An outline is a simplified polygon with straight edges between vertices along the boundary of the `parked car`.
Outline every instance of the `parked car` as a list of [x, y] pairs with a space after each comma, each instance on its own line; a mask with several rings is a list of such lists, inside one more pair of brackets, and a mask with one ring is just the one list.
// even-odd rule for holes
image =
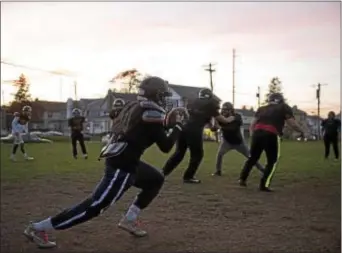
[[[48, 139], [42, 138], [41, 138], [37, 135], [31, 133], [29, 134], [22, 134], [23, 139], [25, 143], [52, 143], [54, 142]], [[9, 134], [9, 135], [5, 137], [1, 137], [1, 142], [4, 143], [13, 143], [13, 140], [14, 138], [12, 134]]]

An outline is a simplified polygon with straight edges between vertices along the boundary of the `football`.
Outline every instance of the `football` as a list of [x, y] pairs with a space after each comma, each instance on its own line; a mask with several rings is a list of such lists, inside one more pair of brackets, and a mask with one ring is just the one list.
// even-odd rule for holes
[[179, 122], [183, 124], [186, 122], [189, 117], [189, 115], [186, 108], [181, 107], [177, 107], [170, 110], [166, 115], [165, 122], [165, 126], [169, 128], [173, 127], [177, 122]]

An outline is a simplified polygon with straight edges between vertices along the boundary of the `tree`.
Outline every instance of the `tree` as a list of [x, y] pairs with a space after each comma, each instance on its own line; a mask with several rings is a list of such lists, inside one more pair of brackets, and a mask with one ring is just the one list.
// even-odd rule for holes
[[242, 110], [247, 110], [247, 106], [245, 105], [243, 105], [242, 108]]
[[269, 85], [268, 92], [265, 96], [265, 103], [267, 103], [269, 95], [273, 93], [278, 93], [283, 94], [282, 89], [282, 83], [278, 77], [273, 77], [270, 82]]
[[30, 102], [31, 100], [31, 95], [29, 92], [29, 88], [30, 86], [26, 77], [23, 73], [19, 77], [19, 79], [14, 81], [13, 84], [17, 89], [17, 91], [14, 95], [14, 102], [21, 104]]
[[124, 87], [120, 89], [120, 92], [129, 93], [136, 93], [137, 91], [137, 87], [140, 83], [147, 75], [142, 74], [142, 73], [137, 70], [133, 68], [134, 69], [129, 69], [121, 72], [116, 75], [110, 82], [114, 83], [118, 82], [122, 84], [123, 84]]

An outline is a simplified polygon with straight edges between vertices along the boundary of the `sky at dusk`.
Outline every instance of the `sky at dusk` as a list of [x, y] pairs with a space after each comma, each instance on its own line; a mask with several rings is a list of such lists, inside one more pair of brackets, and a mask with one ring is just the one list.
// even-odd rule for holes
[[[340, 3], [326, 2], [257, 2], [253, 3], [241, 2], [144, 2], [137, 3], [111, 2], [55, 2], [51, 3], [43, 2], [1, 2], [1, 60], [7, 61], [28, 67], [54, 71], [67, 71], [77, 74], [78, 96], [85, 98], [103, 97], [109, 88], [115, 88], [108, 81], [119, 72], [128, 68], [135, 68], [145, 73], [162, 77], [171, 83], [183, 85], [209, 87], [209, 76], [202, 66], [212, 61], [216, 64], [214, 78], [215, 91], [223, 100], [232, 101], [232, 49], [236, 48], [236, 106], [256, 106], [257, 102], [255, 94], [260, 85], [262, 97], [271, 78], [276, 75], [282, 80], [284, 93], [291, 105], [296, 104], [310, 113], [316, 110], [315, 89], [311, 86], [320, 82], [328, 85], [322, 87], [322, 111], [333, 110], [340, 111]], [[69, 97], [73, 97], [73, 78], [62, 78], [47, 73], [1, 64], [1, 72], [3, 99], [9, 101], [13, 88], [5, 82], [16, 78], [23, 72], [30, 78], [32, 96], [47, 100], [65, 100]]]

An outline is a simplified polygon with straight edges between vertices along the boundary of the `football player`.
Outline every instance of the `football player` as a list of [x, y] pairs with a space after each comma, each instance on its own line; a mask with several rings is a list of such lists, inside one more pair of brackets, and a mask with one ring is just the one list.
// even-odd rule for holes
[[195, 178], [195, 174], [200, 164], [203, 157], [203, 133], [205, 125], [210, 124], [213, 118], [221, 123], [231, 123], [236, 118], [233, 116], [225, 117], [219, 113], [219, 100], [213, 96], [212, 90], [204, 88], [200, 90], [198, 97], [194, 102], [190, 104], [189, 109], [190, 118], [185, 126], [183, 131], [178, 139], [175, 153], [172, 155], [163, 167], [163, 172], [165, 176], [169, 175], [179, 164], [183, 159], [188, 148], [190, 151], [190, 162], [183, 176], [183, 183], [200, 183], [201, 181]]
[[[226, 117], [232, 116], [236, 119], [230, 123], [226, 124], [220, 124], [221, 128], [222, 137], [220, 145], [217, 153], [216, 164], [216, 170], [213, 176], [222, 176], [222, 160], [224, 155], [231, 150], [235, 150], [241, 154], [248, 158], [249, 154], [249, 150], [247, 146], [241, 133], [241, 127], [243, 123], [241, 115], [235, 112], [233, 105], [228, 102], [224, 102], [222, 106], [221, 114]], [[259, 163], [256, 163], [256, 167], [263, 173], [264, 169]]]
[[323, 132], [323, 137], [325, 149], [325, 159], [328, 159], [330, 152], [330, 146], [332, 145], [333, 147], [335, 158], [338, 162], [339, 156], [338, 139], [338, 133], [340, 132], [341, 126], [341, 122], [338, 118], [337, 120], [335, 113], [331, 110], [328, 114], [328, 118], [324, 120], [323, 120], [321, 124]]
[[259, 107], [255, 114], [255, 117], [250, 127], [250, 131], [252, 136], [250, 151], [250, 156], [246, 162], [241, 172], [239, 181], [241, 186], [246, 186], [246, 181], [252, 168], [260, 158], [260, 157], [264, 150], [266, 154], [267, 163], [265, 170], [261, 179], [259, 187], [260, 191], [271, 192], [270, 185], [280, 154], [280, 135], [282, 134], [285, 122], [302, 136], [304, 136], [304, 132], [295, 119], [291, 107], [287, 104], [285, 102], [282, 94], [276, 93], [272, 93], [268, 98], [268, 104], [264, 106]]
[[[127, 103], [119, 114], [114, 120], [113, 125], [113, 134], [109, 143], [101, 150], [100, 157], [105, 159], [105, 166], [104, 175], [102, 179], [95, 189], [92, 195], [80, 203], [71, 208], [66, 209], [58, 214], [54, 216], [38, 222], [32, 223], [25, 229], [24, 234], [40, 247], [47, 248], [55, 247], [56, 243], [48, 240], [46, 231], [53, 230], [63, 230], [85, 222], [99, 215], [113, 204], [120, 199], [123, 194], [132, 186], [142, 189], [117, 226], [137, 237], [143, 237], [148, 233], [137, 226], [137, 219], [140, 211], [146, 208], [158, 194], [164, 182], [164, 178], [161, 172], [152, 166], [141, 162], [140, 158], [146, 149], [156, 143], [160, 150], [165, 153], [169, 152], [172, 148], [179, 134], [182, 130], [182, 119], [176, 113], [184, 109], [174, 109], [166, 116], [164, 106], [166, 97], [170, 95], [167, 83], [162, 79], [158, 77], [149, 77], [142, 81], [139, 87], [138, 100]], [[171, 134], [167, 135], [165, 131], [164, 124], [169, 125], [171, 117], [174, 121], [174, 125]], [[176, 118], [171, 116], [176, 114]]]
[[31, 118], [32, 108], [27, 105], [22, 108], [22, 109], [20, 113], [16, 112], [12, 121], [12, 134], [14, 139], [12, 152], [11, 157], [10, 157], [12, 161], [16, 161], [16, 160], [15, 156], [18, 148], [20, 145], [20, 149], [26, 160], [33, 160], [33, 158], [27, 155], [27, 154], [25, 150], [24, 141], [22, 137], [24, 133], [28, 134], [28, 122], [29, 122]]
[[81, 110], [75, 107], [72, 111], [72, 117], [68, 120], [68, 124], [71, 130], [71, 134], [72, 152], [74, 158], [77, 159], [77, 142], [79, 142], [83, 155], [83, 157], [87, 160], [88, 156], [84, 140], [83, 131], [83, 126], [85, 121], [85, 117], [81, 115]]
[[110, 119], [113, 120], [117, 117], [123, 108], [125, 104], [125, 101], [123, 99], [119, 98], [118, 98], [116, 99], [115, 99], [113, 103], [111, 112], [109, 114]]

